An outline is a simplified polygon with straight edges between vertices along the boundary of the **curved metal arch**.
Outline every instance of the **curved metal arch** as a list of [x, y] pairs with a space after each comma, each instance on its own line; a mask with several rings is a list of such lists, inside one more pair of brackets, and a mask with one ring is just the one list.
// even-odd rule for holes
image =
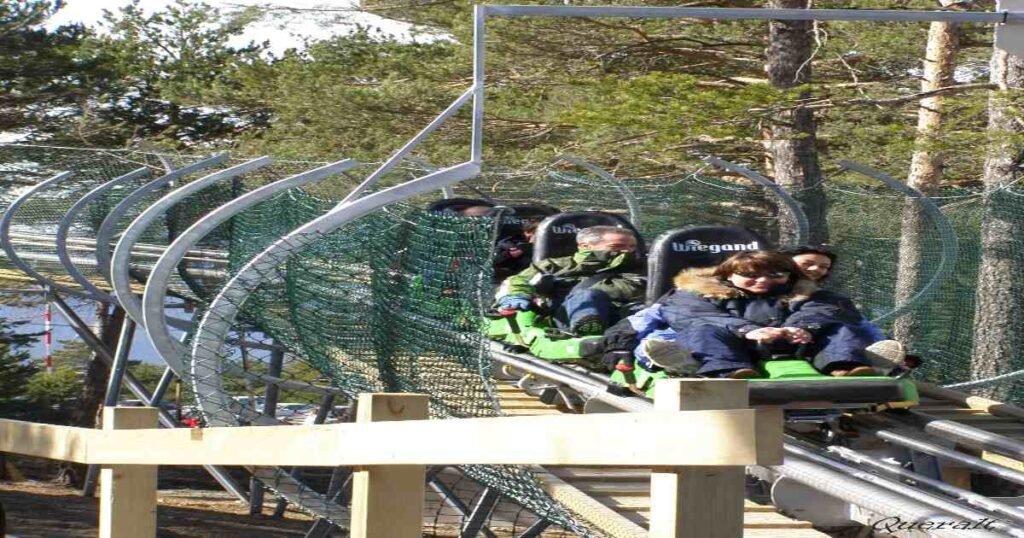
[[957, 235], [950, 222], [933, 201], [919, 191], [882, 172], [851, 161], [840, 160], [839, 163], [842, 168], [851, 170], [875, 179], [917, 201], [925, 212], [931, 219], [939, 233], [942, 246], [942, 250], [938, 266], [931, 279], [913, 296], [903, 304], [884, 314], [871, 320], [874, 323], [897, 317], [927, 301], [932, 293], [954, 270], [959, 248]]
[[170, 208], [188, 196], [224, 180], [231, 179], [241, 175], [267, 166], [273, 163], [273, 159], [266, 155], [211, 174], [186, 184], [170, 192], [148, 207], [125, 229], [116, 245], [110, 263], [110, 278], [114, 294], [127, 314], [140, 326], [145, 327], [141, 302], [132, 289], [129, 274], [131, 250], [148, 227], [167, 212]]
[[783, 203], [794, 217], [797, 225], [797, 234], [795, 246], [806, 244], [809, 234], [809, 221], [800, 203], [779, 185], [768, 178], [743, 166], [710, 156], [701, 159], [705, 162], [722, 169], [738, 173], [773, 192]]
[[640, 229], [640, 208], [639, 203], [632, 191], [624, 183], [609, 172], [591, 163], [573, 155], [563, 154], [555, 161], [562, 160], [583, 168], [609, 182], [620, 194], [626, 202], [630, 217], [629, 218], [634, 227]]
[[110, 244], [112, 239], [115, 234], [117, 223], [131, 207], [139, 202], [149, 193], [175, 180], [226, 161], [229, 157], [227, 153], [221, 153], [198, 162], [175, 170], [157, 178], [136, 190], [121, 201], [111, 210], [101, 224], [97, 231], [95, 256], [97, 261], [97, 269], [109, 283], [111, 279], [110, 266], [111, 259]]
[[467, 162], [368, 195], [351, 202], [343, 202], [327, 213], [301, 226], [275, 242], [249, 261], [227, 284], [210, 303], [194, 337], [191, 370], [197, 400], [204, 415], [212, 425], [231, 425], [237, 419], [224, 413], [225, 409], [235, 412], [240, 405], [232, 399], [226, 398], [221, 383], [221, 376], [225, 369], [220, 352], [242, 303], [264, 281], [264, 274], [276, 267], [285, 258], [326, 234], [360, 217], [391, 203], [434, 190], [478, 175], [480, 171], [479, 163]]
[[21, 206], [33, 196], [73, 176], [73, 172], [65, 171], [39, 183], [31, 188], [16, 199], [10, 204], [0, 219], [0, 245], [13, 265], [41, 283], [51, 288], [68, 294], [90, 298], [88, 293], [65, 286], [56, 282], [37, 271], [22, 260], [16, 251], [10, 239], [10, 228], [14, 215]]
[[66, 242], [68, 238], [70, 228], [78, 214], [91, 202], [117, 186], [139, 178], [149, 173], [149, 168], [143, 167], [104, 183], [98, 186], [74, 203], [59, 223], [56, 235], [57, 254], [60, 261], [70, 276], [97, 300], [111, 303], [116, 300], [112, 295], [96, 286], [74, 265], [68, 252]]
[[171, 335], [164, 309], [167, 284], [177, 266], [187, 253], [203, 238], [220, 225], [246, 209], [285, 190], [321, 180], [346, 171], [356, 166], [359, 162], [352, 160], [344, 160], [288, 177], [261, 187], [245, 194], [215, 209], [198, 220], [176, 238], [167, 248], [153, 267], [146, 284], [142, 302], [142, 314], [147, 334], [154, 348], [174, 372], [181, 378], [185, 373], [184, 365], [189, 348]]

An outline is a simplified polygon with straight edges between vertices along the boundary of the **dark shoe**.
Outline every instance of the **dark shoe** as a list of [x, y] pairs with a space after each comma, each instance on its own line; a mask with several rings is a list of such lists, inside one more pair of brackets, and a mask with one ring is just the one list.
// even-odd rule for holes
[[653, 364], [674, 375], [694, 375], [700, 366], [688, 351], [674, 342], [652, 338], [644, 341], [641, 345], [644, 352]]
[[732, 379], [749, 379], [756, 378], [760, 377], [760, 373], [754, 369], [748, 368], [743, 368], [732, 371], [725, 377]]
[[850, 377], [873, 376], [879, 375], [877, 371], [870, 366], [859, 366], [848, 370], [844, 369], [839, 369], [831, 371], [829, 375], [836, 377]]
[[604, 324], [598, 316], [586, 316], [577, 320], [577, 322], [572, 326], [571, 331], [578, 336], [599, 336], [603, 334], [605, 330]]

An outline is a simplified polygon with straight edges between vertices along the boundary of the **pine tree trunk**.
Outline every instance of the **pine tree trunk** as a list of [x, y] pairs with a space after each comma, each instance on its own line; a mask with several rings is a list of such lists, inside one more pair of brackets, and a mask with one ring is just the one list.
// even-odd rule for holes
[[[81, 427], [94, 427], [99, 426], [98, 412], [106, 394], [106, 386], [110, 371], [109, 366], [95, 353], [88, 365], [84, 381], [81, 403], [74, 416], [75, 425]], [[114, 308], [112, 314], [108, 314], [108, 309], [106, 305], [98, 302], [96, 307], [97, 325], [97, 332], [103, 342], [109, 349], [113, 350], [116, 344], [118, 331], [124, 316], [123, 310]]]
[[[110, 369], [104, 360], [94, 353], [86, 368], [80, 404], [72, 416], [72, 426], [91, 428], [100, 426], [100, 406], [104, 400]], [[107, 304], [99, 301], [95, 303], [96, 326], [95, 330], [103, 343], [113, 350], [116, 344], [124, 316], [123, 310], [115, 307], [112, 314], [108, 313], [109, 309]], [[62, 463], [57, 481], [81, 487], [85, 476], [85, 465]]]
[[[816, 244], [827, 242], [826, 199], [821, 184], [821, 173], [817, 155], [815, 122], [812, 110], [801, 105], [776, 114], [767, 133], [766, 145], [775, 181], [789, 191], [803, 205], [810, 225], [809, 241]], [[775, 88], [788, 89], [805, 84], [811, 81], [812, 21], [770, 21], [766, 68], [770, 82]], [[786, 210], [779, 208], [780, 244], [793, 244], [796, 236], [796, 222]], [[803, 9], [809, 6], [808, 0], [769, 0], [768, 7], [777, 8]], [[804, 91], [798, 96], [801, 100], [810, 97], [810, 92]]]
[[[907, 184], [927, 195], [933, 194], [939, 187], [942, 176], [943, 156], [932, 147], [939, 138], [942, 121], [942, 96], [933, 96], [922, 99], [919, 106], [916, 145]], [[928, 221], [919, 203], [907, 198], [904, 203], [901, 216], [901, 237], [895, 298], [897, 306], [905, 304], [923, 285], [926, 271], [923, 255], [923, 239], [928, 227]], [[958, 25], [944, 22], [931, 22], [924, 63], [924, 76], [921, 87], [923, 92], [929, 92], [952, 84], [955, 58], [958, 49]], [[897, 340], [909, 343], [922, 329], [920, 312], [913, 312], [897, 319], [894, 325], [894, 335]]]
[[[1023, 261], [1024, 213], [1021, 209], [1019, 196], [1004, 190], [1015, 178], [1015, 173], [1020, 165], [1023, 147], [1007, 135], [1020, 136], [1024, 131], [1020, 115], [1021, 91], [1024, 86], [1024, 58], [1012, 56], [996, 48], [991, 61], [991, 81], [1000, 89], [990, 92], [988, 129], [990, 144], [986, 160], [983, 180], [986, 194], [981, 231], [981, 257], [977, 285], [971, 372], [972, 379], [984, 378], [1004, 373], [1020, 367], [1024, 337], [1018, 322], [1020, 314], [1024, 309], [1024, 294], [1020, 289], [1019, 276]], [[979, 391], [990, 397], [1003, 397], [1010, 387], [1004, 383]]]

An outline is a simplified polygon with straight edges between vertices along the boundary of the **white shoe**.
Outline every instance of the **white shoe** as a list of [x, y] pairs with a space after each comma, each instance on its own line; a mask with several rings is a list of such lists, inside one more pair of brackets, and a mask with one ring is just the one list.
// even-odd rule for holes
[[672, 374], [679, 375], [694, 375], [700, 366], [688, 351], [672, 341], [651, 338], [642, 342], [641, 348], [653, 364]]
[[865, 349], [865, 354], [870, 364], [883, 375], [888, 375], [894, 370], [902, 368], [906, 355], [905, 347], [899, 341], [893, 340], [882, 340], [872, 344]]

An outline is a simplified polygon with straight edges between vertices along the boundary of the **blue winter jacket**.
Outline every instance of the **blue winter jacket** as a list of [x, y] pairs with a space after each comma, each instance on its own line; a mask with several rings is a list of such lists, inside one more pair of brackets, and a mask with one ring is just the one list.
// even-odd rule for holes
[[631, 350], [643, 338], [652, 332], [668, 329], [680, 331], [697, 324], [707, 324], [726, 328], [738, 336], [762, 327], [798, 327], [815, 334], [836, 324], [857, 324], [861, 319], [856, 310], [851, 311], [844, 302], [845, 298], [833, 293], [817, 293], [816, 284], [803, 278], [782, 287], [776, 292], [763, 295], [750, 294], [712, 276], [713, 268], [701, 268], [684, 271], [674, 281], [676, 288], [663, 296], [655, 303], [620, 322], [605, 334], [606, 350]]

